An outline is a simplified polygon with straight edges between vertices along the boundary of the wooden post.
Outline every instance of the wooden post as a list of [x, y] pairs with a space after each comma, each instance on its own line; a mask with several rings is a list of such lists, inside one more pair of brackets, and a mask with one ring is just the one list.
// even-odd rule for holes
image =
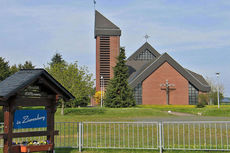
[[13, 129], [13, 117], [15, 109], [14, 109], [15, 107], [11, 105], [7, 106], [5, 106], [3, 107], [4, 115], [4, 134], [6, 134], [6, 137], [4, 137], [4, 144], [3, 153], [13, 153], [12, 148], [12, 141], [13, 135], [12, 137]]
[[51, 150], [46, 152], [48, 153], [53, 153], [54, 151], [53, 152], [54, 148], [54, 137], [55, 131], [54, 126], [55, 122], [54, 119], [54, 115], [56, 111], [57, 98], [56, 97], [52, 99], [51, 100], [51, 105], [46, 107], [47, 113], [47, 131], [51, 134], [47, 136], [47, 140], [49, 140], [53, 147], [49, 149]]

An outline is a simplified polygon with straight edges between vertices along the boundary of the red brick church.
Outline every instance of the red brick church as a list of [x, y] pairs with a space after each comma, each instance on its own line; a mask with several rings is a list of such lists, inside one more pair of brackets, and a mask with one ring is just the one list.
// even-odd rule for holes
[[[134, 95], [137, 105], [146, 105], [150, 104], [154, 105], [159, 104], [182, 105], [194, 105], [198, 103], [198, 95], [202, 93], [206, 93], [210, 91], [210, 87], [209, 85], [202, 76], [183, 67], [169, 55], [166, 53], [161, 54], [154, 49], [150, 44], [146, 42], [135, 52], [128, 58], [126, 63], [129, 68], [129, 77], [128, 81], [130, 86], [134, 89]], [[118, 56], [120, 47], [120, 40], [121, 32], [120, 28], [113, 23], [96, 10], [95, 13], [95, 28], [96, 50], [96, 91], [101, 90], [102, 85], [101, 77], [103, 77], [105, 87], [107, 86], [109, 79], [113, 77], [113, 71], [112, 67], [116, 66], [116, 57]]]

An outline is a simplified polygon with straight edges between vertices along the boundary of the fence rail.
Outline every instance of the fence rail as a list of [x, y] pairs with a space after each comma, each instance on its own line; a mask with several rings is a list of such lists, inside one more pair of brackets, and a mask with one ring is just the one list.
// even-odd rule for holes
[[163, 143], [164, 149], [171, 150], [229, 150], [229, 138], [230, 126], [230, 122], [226, 122], [218, 121], [215, 122], [211, 121], [192, 121], [190, 122], [163, 122], [163, 137], [162, 141]]
[[84, 122], [83, 125], [83, 141], [82, 139], [83, 148], [111, 148], [132, 149], [158, 149], [158, 123], [156, 122]]
[[[83, 148], [97, 148], [130, 149], [149, 149], [160, 150], [161, 153], [163, 149], [164, 150], [215, 150], [230, 151], [230, 140], [229, 136], [230, 132], [230, 122], [226, 121], [164, 121], [162, 122], [59, 122], [55, 123], [55, 130], [59, 130], [59, 135], [55, 136], [55, 148], [79, 148], [79, 152]], [[13, 139], [14, 142], [18, 142], [34, 140], [46, 140], [46, 137], [42, 136], [40, 137], [35, 137], [19, 138]], [[43, 131], [47, 128], [34, 128], [32, 129], [14, 129], [14, 132], [37, 131]], [[0, 122], [0, 133], [3, 133], [4, 124]], [[0, 140], [0, 147], [3, 147], [3, 140]]]

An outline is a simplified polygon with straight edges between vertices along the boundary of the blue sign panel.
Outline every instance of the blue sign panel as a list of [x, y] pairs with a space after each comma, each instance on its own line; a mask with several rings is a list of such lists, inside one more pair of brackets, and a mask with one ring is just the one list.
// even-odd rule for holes
[[32, 128], [47, 127], [47, 111], [45, 110], [16, 110], [14, 116], [14, 127], [15, 129], [28, 128]]

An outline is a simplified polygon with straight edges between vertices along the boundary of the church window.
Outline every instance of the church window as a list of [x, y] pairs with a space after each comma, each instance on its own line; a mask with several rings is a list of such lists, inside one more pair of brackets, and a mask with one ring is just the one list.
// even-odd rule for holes
[[146, 50], [142, 52], [136, 56], [135, 60], [150, 60], [156, 58], [153, 53], [152, 53], [148, 50], [146, 48]]
[[137, 105], [141, 105], [142, 103], [142, 83], [139, 83], [134, 89], [134, 98], [136, 102]]
[[198, 104], [198, 97], [199, 93], [197, 89], [191, 84], [189, 82], [189, 103], [190, 105], [194, 105]]

